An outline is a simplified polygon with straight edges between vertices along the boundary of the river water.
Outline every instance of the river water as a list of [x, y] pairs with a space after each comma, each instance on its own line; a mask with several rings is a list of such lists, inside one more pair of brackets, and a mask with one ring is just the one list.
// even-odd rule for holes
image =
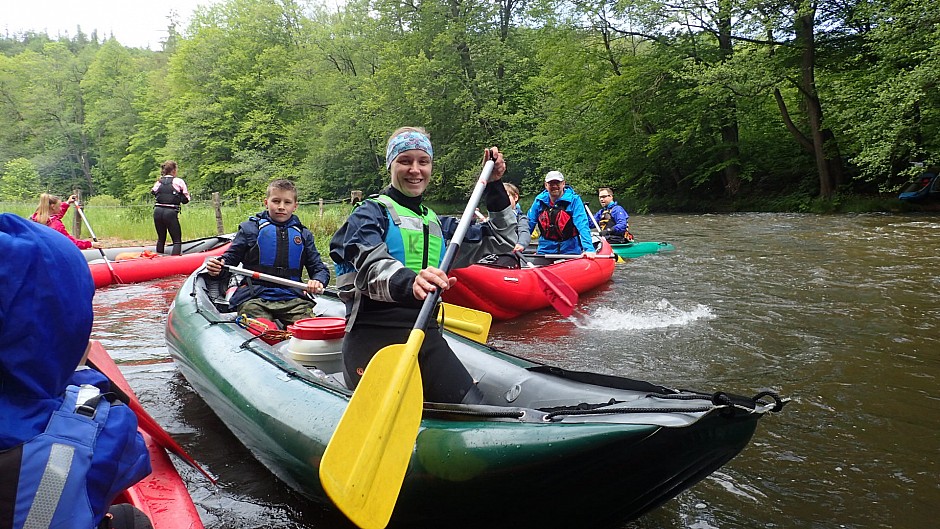
[[[669, 241], [677, 251], [647, 256], [618, 265], [611, 283], [582, 296], [578, 311], [567, 320], [547, 309], [492, 328], [489, 341], [502, 349], [564, 367], [618, 374], [674, 387], [751, 395], [768, 388], [792, 399], [783, 412], [763, 418], [750, 445], [734, 460], [695, 487], [623, 529], [850, 528], [934, 528], [940, 499], [940, 402], [937, 385], [940, 365], [940, 215], [854, 215], [742, 214], [634, 216], [630, 227], [639, 240]], [[339, 515], [300, 498], [259, 465], [189, 387], [168, 357], [162, 334], [165, 312], [183, 278], [177, 277], [143, 284], [108, 287], [97, 293], [94, 335], [111, 352], [151, 413], [199, 461], [220, 479], [216, 487], [177, 460], [208, 528], [299, 528], [330, 529], [350, 527]], [[546, 506], [564, 502], [564, 498], [546, 498]], [[590, 505], [570, 505], [574, 509], [591, 509]]]

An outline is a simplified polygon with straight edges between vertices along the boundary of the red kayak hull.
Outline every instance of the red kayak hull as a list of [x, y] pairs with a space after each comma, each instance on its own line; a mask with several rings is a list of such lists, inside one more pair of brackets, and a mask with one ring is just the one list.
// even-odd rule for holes
[[175, 256], [163, 255], [152, 257], [141, 257], [110, 262], [111, 268], [103, 260], [89, 263], [89, 267], [93, 277], [96, 288], [100, 288], [113, 284], [125, 284], [136, 283], [174, 275], [181, 275], [190, 274], [202, 265], [208, 257], [221, 255], [228, 249], [230, 242], [211, 250]]
[[[488, 312], [497, 320], [505, 320], [515, 318], [523, 314], [549, 307], [551, 302], [544, 295], [540, 280], [534, 270], [525, 268], [513, 269], [476, 265], [453, 270], [448, 274], [458, 279], [454, 286], [443, 293], [442, 298], [446, 302]], [[610, 281], [617, 260], [608, 257], [591, 260], [584, 258], [566, 260], [542, 267], [541, 270], [549, 270], [580, 294]], [[611, 247], [604, 241], [597, 255], [611, 255]]]
[[119, 495], [114, 503], [129, 503], [142, 511], [152, 522], [154, 529], [203, 529], [204, 525], [200, 520], [198, 512], [186, 487], [166, 451], [155, 442], [152, 437], [145, 432], [141, 431], [150, 453], [152, 470], [151, 474]]
[[[155, 529], [204, 529], [203, 524], [184, 481], [176, 469], [166, 450], [158, 444], [154, 438], [142, 429], [138, 428], [149, 450], [152, 469], [151, 474], [121, 493], [113, 503], [130, 503], [147, 515]], [[95, 367], [105, 375], [130, 398], [136, 400], [136, 396], [117, 366], [98, 341], [93, 341], [89, 357], [94, 363]]]

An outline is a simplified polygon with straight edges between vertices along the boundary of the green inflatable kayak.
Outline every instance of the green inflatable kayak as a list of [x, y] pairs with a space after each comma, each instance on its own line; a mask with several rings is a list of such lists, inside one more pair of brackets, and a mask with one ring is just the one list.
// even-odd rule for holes
[[644, 255], [661, 252], [675, 251], [675, 247], [671, 244], [666, 242], [634, 242], [619, 244], [611, 244], [614, 253], [620, 257], [625, 259], [632, 258], [636, 258]]
[[[659, 506], [710, 475], [741, 452], [749, 442], [761, 417], [782, 408], [787, 400], [765, 391], [748, 398], [724, 392], [679, 390], [647, 382], [610, 375], [568, 370], [531, 361], [445, 331], [446, 339], [473, 376], [486, 398], [482, 404], [465, 405], [425, 403], [419, 432], [389, 527], [505, 528], [536, 527], [540, 529], [607, 526], [631, 520]], [[331, 504], [318, 477], [319, 462], [353, 393], [343, 383], [341, 351], [345, 308], [331, 290], [317, 298], [318, 317], [293, 325], [294, 335], [281, 343], [253, 335], [235, 322], [236, 314], [225, 311], [225, 285], [196, 272], [182, 285], [169, 311], [166, 326], [167, 345], [179, 369], [198, 394], [257, 459], [293, 489], [317, 501]], [[298, 328], [315, 329], [321, 321], [338, 324], [339, 334], [300, 334]]]

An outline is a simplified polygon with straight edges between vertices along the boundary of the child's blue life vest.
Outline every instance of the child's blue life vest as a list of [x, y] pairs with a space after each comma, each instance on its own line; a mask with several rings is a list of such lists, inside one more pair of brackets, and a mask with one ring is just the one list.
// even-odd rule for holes
[[92, 528], [95, 523], [86, 485], [96, 441], [107, 420], [111, 407], [110, 402], [101, 395], [97, 387], [89, 385], [76, 386], [69, 385], [61, 406], [51, 417], [44, 431], [23, 444], [13, 524], [14, 529], [39, 527], [46, 528]]

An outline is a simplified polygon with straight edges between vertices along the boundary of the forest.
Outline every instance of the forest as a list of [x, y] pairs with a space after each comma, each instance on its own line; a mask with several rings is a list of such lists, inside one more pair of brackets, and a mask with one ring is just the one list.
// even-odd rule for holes
[[383, 152], [388, 134], [401, 125], [418, 125], [429, 130], [435, 152], [431, 199], [451, 202], [465, 197], [478, 174], [484, 147], [496, 144], [507, 155], [507, 178], [529, 196], [539, 191], [546, 171], [559, 169], [582, 195], [592, 196], [598, 186], [612, 186], [622, 204], [641, 211], [744, 210], [756, 205], [796, 212], [856, 195], [892, 194], [940, 153], [940, 4], [934, 0], [351, 0], [336, 8], [301, 0], [230, 0], [196, 10], [186, 28], [168, 17], [169, 36], [158, 51], [127, 47], [94, 31], [66, 38], [34, 33], [0, 35], [0, 201], [33, 201], [41, 191], [67, 195], [72, 189], [125, 204], [147, 202], [162, 160], [176, 159], [196, 201], [219, 192], [225, 201], [258, 200], [271, 178], [290, 178], [298, 184], [302, 200], [348, 198], [352, 189], [374, 194], [388, 181]]

